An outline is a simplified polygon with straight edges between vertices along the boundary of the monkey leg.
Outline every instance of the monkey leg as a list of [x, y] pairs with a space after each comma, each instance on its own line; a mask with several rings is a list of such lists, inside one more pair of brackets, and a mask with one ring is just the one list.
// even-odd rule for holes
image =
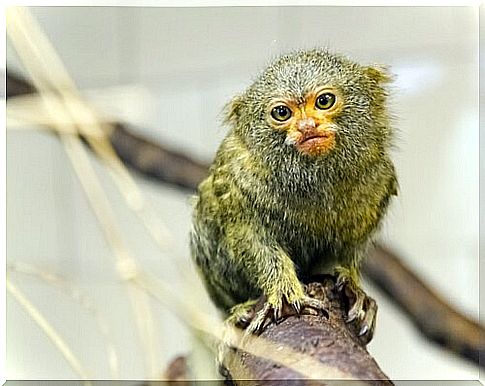
[[355, 325], [359, 339], [365, 344], [369, 343], [373, 336], [376, 322], [377, 310], [377, 305], [374, 299], [369, 296], [364, 292], [359, 284], [359, 275], [356, 267], [336, 267], [337, 283], [337, 288], [344, 296], [348, 302], [347, 322]]

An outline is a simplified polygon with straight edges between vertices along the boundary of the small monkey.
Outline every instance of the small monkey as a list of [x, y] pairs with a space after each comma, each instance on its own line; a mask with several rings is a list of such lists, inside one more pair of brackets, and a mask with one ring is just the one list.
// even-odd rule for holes
[[393, 133], [386, 105], [386, 86], [391, 80], [384, 68], [360, 65], [343, 56], [321, 49], [284, 54], [266, 68], [253, 84], [227, 105], [225, 122], [230, 128], [218, 151], [207, 178], [200, 184], [194, 208], [193, 225], [190, 237], [192, 255], [214, 303], [235, 321], [247, 315], [259, 297], [264, 294], [266, 301], [247, 326], [247, 333], [257, 332], [269, 316], [279, 317], [284, 303], [291, 305], [298, 311], [303, 307], [321, 308], [320, 302], [305, 295], [301, 282], [316, 273], [331, 273], [336, 275], [338, 288], [346, 293], [351, 301], [348, 312], [348, 321], [357, 322], [361, 336], [372, 337], [377, 307], [374, 301], [362, 291], [359, 276], [359, 265], [387, 209], [391, 196], [397, 194], [397, 181], [394, 167], [389, 155]]

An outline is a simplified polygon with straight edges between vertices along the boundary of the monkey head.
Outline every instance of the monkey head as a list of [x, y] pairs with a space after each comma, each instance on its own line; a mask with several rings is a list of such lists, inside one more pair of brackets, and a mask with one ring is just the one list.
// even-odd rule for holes
[[388, 147], [391, 135], [386, 107], [386, 91], [384, 85], [390, 81], [390, 77], [383, 68], [360, 65], [343, 56], [333, 54], [322, 48], [308, 51], [300, 51], [282, 56], [267, 67], [251, 86], [228, 105], [227, 121], [244, 140], [250, 149], [260, 153], [263, 157], [294, 156], [312, 163], [338, 156], [349, 162], [356, 162], [363, 157], [377, 156]]

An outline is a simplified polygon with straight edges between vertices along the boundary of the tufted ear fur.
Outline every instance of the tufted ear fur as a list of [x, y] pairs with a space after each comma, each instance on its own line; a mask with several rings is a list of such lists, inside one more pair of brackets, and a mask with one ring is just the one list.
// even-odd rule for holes
[[237, 121], [240, 115], [240, 111], [243, 104], [243, 96], [241, 95], [237, 95], [237, 96], [233, 98], [230, 102], [226, 104], [223, 111], [224, 117], [224, 124], [230, 125], [233, 124], [237, 123]]
[[383, 65], [374, 65], [366, 67], [365, 67], [364, 71], [367, 76], [378, 84], [384, 84], [389, 83], [393, 81], [393, 76], [390, 72], [388, 67]]

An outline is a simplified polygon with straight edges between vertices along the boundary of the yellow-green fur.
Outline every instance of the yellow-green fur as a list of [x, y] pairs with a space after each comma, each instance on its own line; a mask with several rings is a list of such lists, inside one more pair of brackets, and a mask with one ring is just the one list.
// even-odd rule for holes
[[[314, 273], [333, 272], [346, 276], [358, 286], [358, 266], [386, 210], [391, 195], [396, 193], [397, 185], [394, 169], [388, 154], [392, 137], [386, 106], [386, 84], [390, 79], [381, 68], [361, 66], [344, 57], [321, 50], [295, 52], [281, 57], [271, 64], [244, 93], [235, 98], [228, 106], [227, 117], [229, 132], [219, 148], [208, 178], [200, 184], [194, 210], [191, 243], [192, 254], [215, 304], [227, 313], [235, 305], [258, 297], [264, 293], [273, 308], [279, 308], [283, 300], [296, 304], [304, 296], [300, 281]], [[267, 120], [267, 107], [271, 98], [283, 96], [301, 100], [310, 89], [328, 84], [338, 88], [344, 97], [344, 109], [335, 121], [338, 128], [335, 148], [319, 157], [304, 154], [293, 146], [285, 143], [285, 134], [271, 127]]]

